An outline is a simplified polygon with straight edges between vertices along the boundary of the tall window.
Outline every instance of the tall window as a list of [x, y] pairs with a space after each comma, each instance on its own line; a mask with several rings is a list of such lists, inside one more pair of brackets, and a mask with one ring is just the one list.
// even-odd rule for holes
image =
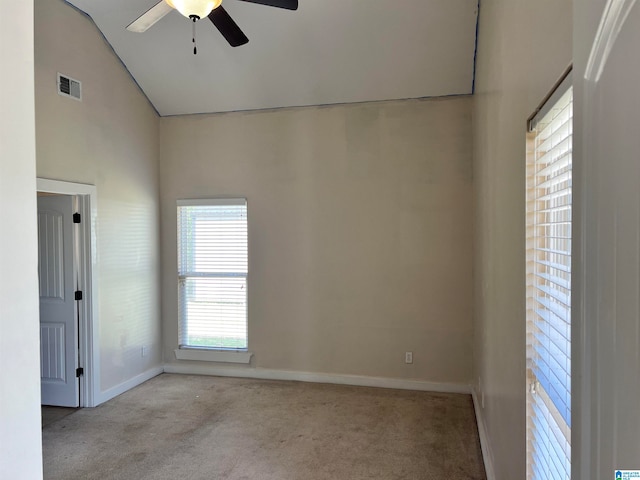
[[247, 204], [245, 199], [212, 199], [208, 200], [179, 200], [177, 208], [178, 230], [179, 331], [179, 348], [204, 348], [247, 350], [247, 279], [248, 269]]
[[571, 436], [571, 237], [572, 192], [572, 99], [571, 76], [569, 75], [552, 95], [531, 122], [528, 140], [527, 183], [527, 376], [528, 383], [527, 417], [528, 480], [570, 480]]

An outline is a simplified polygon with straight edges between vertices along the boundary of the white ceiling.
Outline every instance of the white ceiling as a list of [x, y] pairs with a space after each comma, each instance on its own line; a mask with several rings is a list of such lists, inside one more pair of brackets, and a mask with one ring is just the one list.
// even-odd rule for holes
[[191, 22], [174, 10], [143, 34], [126, 31], [126, 26], [158, 1], [156, 0], [67, 0], [91, 16], [150, 100], [161, 115], [217, 112], [466, 94], [472, 92], [477, 10], [477, 0], [299, 0], [299, 10], [291, 11], [232, 0], [224, 0], [223, 5], [251, 41], [246, 45], [232, 49], [208, 19], [197, 23], [198, 55], [192, 53]]

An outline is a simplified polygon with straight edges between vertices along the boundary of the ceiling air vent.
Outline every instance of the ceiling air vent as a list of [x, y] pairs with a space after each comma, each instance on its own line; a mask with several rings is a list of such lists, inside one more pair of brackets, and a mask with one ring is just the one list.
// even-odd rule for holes
[[80, 101], [82, 100], [81, 89], [81, 82], [71, 78], [65, 75], [58, 73], [58, 78], [57, 82], [58, 88], [58, 94], [63, 96], [72, 98]]

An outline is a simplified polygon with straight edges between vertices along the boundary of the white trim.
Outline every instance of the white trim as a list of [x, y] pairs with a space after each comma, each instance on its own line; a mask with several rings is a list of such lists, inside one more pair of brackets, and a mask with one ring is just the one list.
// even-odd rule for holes
[[77, 183], [55, 180], [41, 178], [37, 178], [37, 191], [70, 195], [84, 195], [97, 196], [97, 189], [95, 185]]
[[183, 348], [179, 349], [175, 349], [174, 351], [176, 359], [183, 360], [217, 362], [245, 364], [249, 364], [253, 355], [253, 352], [235, 351], [209, 350], [207, 349], [196, 349]]
[[112, 399], [138, 386], [156, 376], [161, 374], [165, 371], [162, 366], [156, 366], [120, 384], [110, 388], [107, 390], [100, 392], [97, 398], [96, 406]]
[[480, 402], [478, 401], [476, 389], [472, 387], [471, 391], [475, 412], [477, 424], [481, 447], [484, 463], [486, 476], [487, 480], [495, 480], [496, 478], [494, 467], [493, 457], [485, 422], [484, 414], [484, 410], [481, 406]]
[[218, 198], [215, 197], [211, 198], [189, 199], [177, 199], [177, 207], [190, 206], [247, 206], [247, 201], [245, 197], [224, 197]]
[[171, 363], [164, 366], [164, 373], [204, 375], [273, 380], [296, 381], [315, 383], [321, 383], [382, 388], [448, 393], [471, 394], [471, 389], [468, 384], [446, 383], [439, 383], [420, 380], [335, 374], [252, 368], [230, 367], [211, 365], [200, 365]]
[[99, 395], [100, 377], [99, 337], [98, 320], [98, 272], [96, 247], [97, 188], [91, 185], [37, 178], [36, 191], [76, 196], [81, 215], [87, 220], [82, 222], [79, 231], [80, 262], [78, 274], [79, 287], [84, 292], [84, 297], [81, 303], [79, 359], [84, 372], [80, 382], [80, 407], [92, 407], [97, 405], [96, 399]]
[[572, 257], [572, 324], [571, 335], [572, 421], [571, 464], [573, 479], [590, 480], [597, 478], [597, 473], [592, 471], [594, 419], [593, 411], [598, 407], [593, 403], [592, 394], [596, 380], [593, 376], [597, 349], [594, 344], [597, 333], [597, 310], [591, 300], [599, 295], [588, 275], [597, 271], [597, 262], [593, 255], [586, 254], [596, 250], [596, 242], [590, 243], [598, 237], [597, 223], [593, 222], [590, 214], [596, 211], [595, 206], [596, 198], [589, 188], [595, 178], [595, 163], [591, 157], [591, 144], [584, 132], [597, 132], [592, 104], [595, 93], [595, 83], [581, 80], [581, 84], [575, 84], [576, 92], [582, 92], [578, 102], [583, 107], [574, 118], [574, 136], [578, 141], [574, 142], [574, 157], [581, 160], [575, 162], [573, 168], [573, 218], [572, 247], [575, 253]]

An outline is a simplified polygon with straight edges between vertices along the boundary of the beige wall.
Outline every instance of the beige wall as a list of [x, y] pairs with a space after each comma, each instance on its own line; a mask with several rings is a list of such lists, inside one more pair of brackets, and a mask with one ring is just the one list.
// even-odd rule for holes
[[485, 404], [481, 413], [485, 420], [498, 480], [525, 479], [526, 458], [525, 431], [525, 214], [525, 136], [527, 119], [571, 62], [572, 56], [572, 4], [570, 0], [544, 0], [533, 2], [522, 0], [483, 0], [481, 4], [476, 89], [474, 101], [474, 161], [476, 237], [474, 261], [475, 270], [475, 376], [474, 381]]
[[[176, 199], [236, 195], [248, 197], [250, 258], [249, 301], [249, 349], [255, 353], [253, 366], [272, 369], [418, 379], [435, 382], [469, 384], [472, 370], [472, 260], [471, 97], [440, 100], [398, 102], [161, 119], [161, 202], [163, 250], [163, 322], [165, 362], [176, 362], [173, 351], [177, 346]], [[414, 365], [404, 364], [404, 351], [414, 351]]]
[[[60, 0], [35, 0], [35, 66], [36, 100], [37, 175], [41, 177], [96, 185], [98, 194], [97, 243], [100, 356], [100, 381], [102, 391], [107, 391], [161, 363], [159, 287], [158, 140], [158, 118], [150, 105], [104, 40], [92, 21]], [[56, 91], [56, 72], [60, 72], [82, 81], [83, 101], [79, 102], [58, 95]], [[148, 357], [142, 358], [141, 348], [145, 344], [149, 349]]]
[[0, 479], [35, 480], [42, 478], [38, 301], [35, 158], [34, 106], [33, 89], [33, 6], [31, 2], [0, 0], [0, 107], [0, 217], [0, 325], [0, 361], [2, 366], [0, 377]]

